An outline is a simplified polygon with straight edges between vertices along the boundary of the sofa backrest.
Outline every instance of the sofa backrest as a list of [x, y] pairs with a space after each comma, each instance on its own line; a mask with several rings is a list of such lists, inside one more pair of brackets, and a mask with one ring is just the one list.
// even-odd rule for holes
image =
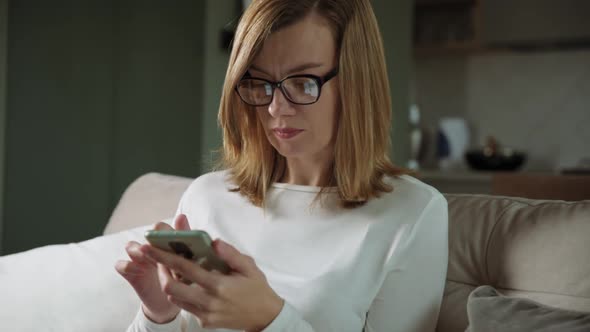
[[449, 262], [445, 292], [437, 330], [447, 332], [464, 331], [468, 324], [466, 309], [467, 297], [472, 290], [481, 285], [491, 285], [506, 295], [524, 297], [552, 306], [571, 310], [590, 311], [590, 261], [588, 257], [590, 250], [590, 200], [576, 202], [537, 200], [496, 196], [446, 194], [449, 205]]

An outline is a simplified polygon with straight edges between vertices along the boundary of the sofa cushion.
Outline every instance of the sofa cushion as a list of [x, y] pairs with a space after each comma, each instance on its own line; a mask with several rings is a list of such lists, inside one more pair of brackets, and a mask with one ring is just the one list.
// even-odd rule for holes
[[466, 307], [468, 295], [478, 286], [489, 285], [499, 289], [509, 289], [506, 295], [526, 298], [563, 309], [590, 312], [590, 264], [586, 258], [590, 248], [590, 201], [567, 202], [563, 201], [546, 201], [497, 196], [445, 194], [449, 205], [449, 262], [446, 285], [437, 330], [447, 332], [464, 331], [468, 324]]
[[193, 179], [177, 176], [154, 173], [148, 173], [138, 178], [127, 188], [113, 212], [109, 221], [104, 231], [105, 235], [145, 225], [152, 224], [174, 215], [181, 197], [184, 192], [189, 186]]
[[537, 302], [526, 299], [503, 296], [497, 290], [490, 286], [480, 286], [469, 295], [467, 310], [469, 321], [469, 329], [465, 332], [486, 332], [491, 331], [514, 332], [550, 332], [554, 331], [567, 332], [583, 332], [590, 331], [590, 313], [572, 311], [546, 306]]

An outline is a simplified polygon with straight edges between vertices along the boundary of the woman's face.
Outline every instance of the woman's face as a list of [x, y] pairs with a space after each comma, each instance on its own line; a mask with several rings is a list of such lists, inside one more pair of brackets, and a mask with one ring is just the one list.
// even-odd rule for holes
[[[262, 124], [269, 141], [279, 153], [289, 159], [314, 160], [332, 158], [334, 139], [338, 114], [338, 75], [322, 85], [320, 97], [317, 102], [309, 105], [299, 105], [289, 102], [279, 88], [275, 89], [273, 99], [270, 105], [257, 107], [258, 117]], [[310, 14], [300, 21], [275, 32], [268, 38], [259, 54], [254, 60], [249, 70], [250, 76], [278, 82], [287, 76], [307, 74], [323, 77], [337, 66], [336, 46], [333, 34], [324, 18], [315, 14]]]

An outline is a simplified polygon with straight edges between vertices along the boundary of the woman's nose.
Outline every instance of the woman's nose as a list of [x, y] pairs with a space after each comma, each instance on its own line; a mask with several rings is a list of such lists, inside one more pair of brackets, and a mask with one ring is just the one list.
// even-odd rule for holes
[[274, 95], [272, 100], [268, 107], [268, 111], [271, 116], [275, 117], [293, 115], [295, 114], [295, 110], [290, 102], [286, 98], [282, 90], [277, 87], [274, 91]]

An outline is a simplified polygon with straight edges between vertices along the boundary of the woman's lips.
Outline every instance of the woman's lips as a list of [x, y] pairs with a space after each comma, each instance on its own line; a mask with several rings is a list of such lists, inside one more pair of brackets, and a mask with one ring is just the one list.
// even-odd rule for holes
[[272, 130], [275, 135], [279, 138], [284, 139], [289, 139], [294, 137], [303, 131], [302, 129], [288, 128], [276, 128]]

